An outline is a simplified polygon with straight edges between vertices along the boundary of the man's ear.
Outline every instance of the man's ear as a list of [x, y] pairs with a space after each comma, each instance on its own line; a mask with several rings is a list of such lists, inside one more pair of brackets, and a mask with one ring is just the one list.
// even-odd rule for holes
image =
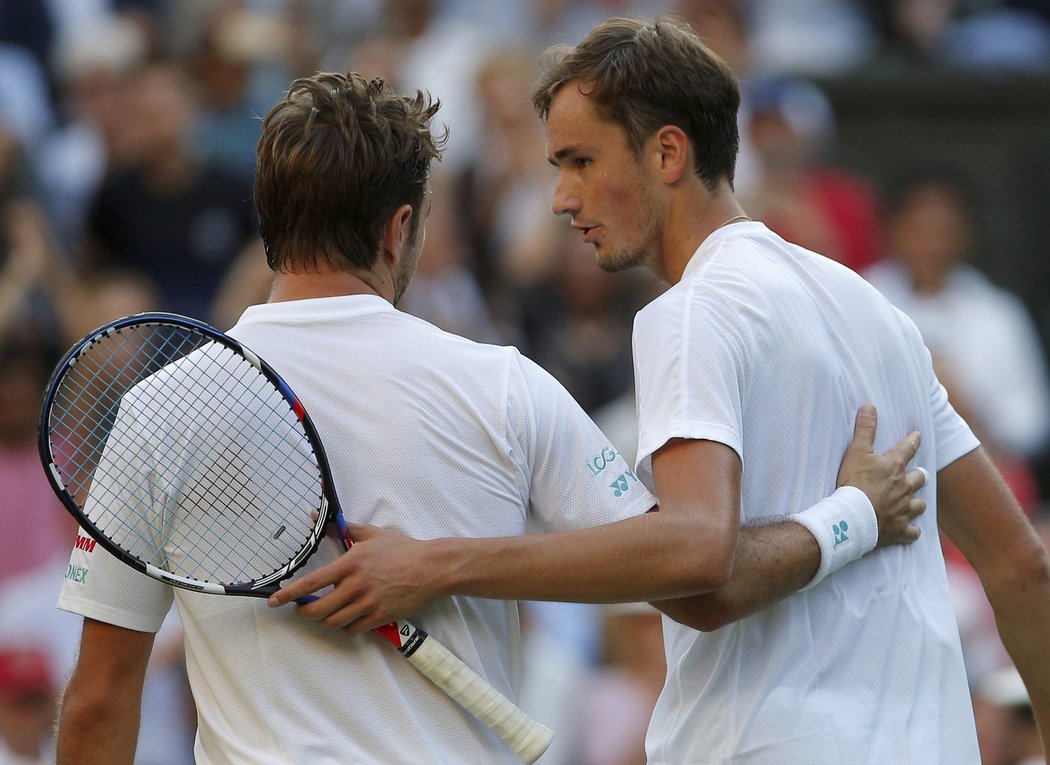
[[389, 259], [392, 265], [400, 260], [403, 248], [410, 238], [412, 221], [414, 211], [411, 205], [403, 204], [397, 209], [384, 226], [382, 232], [382, 256]]
[[691, 170], [692, 161], [691, 152], [691, 147], [688, 137], [681, 128], [673, 125], [665, 125], [658, 130], [655, 135], [656, 147], [660, 157], [660, 170], [663, 181], [669, 184], [675, 183]]

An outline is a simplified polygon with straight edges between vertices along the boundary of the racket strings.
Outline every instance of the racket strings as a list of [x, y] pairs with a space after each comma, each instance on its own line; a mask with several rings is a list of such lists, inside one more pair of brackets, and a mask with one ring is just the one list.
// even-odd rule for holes
[[[70, 435], [58, 445], [73, 450], [65, 464], [73, 466], [93, 466], [97, 463], [122, 396], [138, 382], [148, 377], [171, 361], [185, 355], [200, 345], [206, 338], [183, 332], [175, 342], [175, 333], [158, 332], [156, 326], [131, 328], [122, 332], [110, 333], [92, 342], [89, 351], [80, 357], [76, 366], [71, 368], [63, 382], [62, 395], [57, 398], [56, 419], [64, 424]], [[86, 494], [90, 486], [91, 472], [66, 475], [66, 485], [71, 491]]]
[[321, 475], [313, 449], [289, 403], [259, 369], [237, 352], [189, 328], [145, 324], [111, 332], [91, 342], [67, 373], [51, 415], [52, 452], [68, 492], [100, 531], [135, 558], [177, 575], [226, 585], [254, 581], [291, 566], [316, 539], [317, 524], [311, 514], [321, 503]]

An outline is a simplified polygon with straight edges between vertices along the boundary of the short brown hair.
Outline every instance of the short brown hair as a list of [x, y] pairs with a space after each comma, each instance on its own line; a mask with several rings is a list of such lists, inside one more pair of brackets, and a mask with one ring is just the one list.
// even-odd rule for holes
[[686, 24], [668, 18], [650, 22], [615, 17], [599, 24], [576, 47], [556, 46], [546, 52], [545, 72], [533, 88], [533, 103], [541, 118], [546, 120], [554, 96], [568, 83], [574, 83], [593, 100], [601, 116], [622, 126], [632, 151], [640, 153], [647, 138], [664, 125], [672, 124], [682, 129], [691, 141], [695, 156], [695, 171], [710, 190], [724, 177], [732, 186], [739, 143], [737, 116], [741, 97], [737, 80], [728, 65], [699, 39]]
[[430, 123], [440, 104], [419, 90], [413, 97], [396, 93], [380, 78], [369, 80], [358, 74], [321, 73], [294, 81], [285, 97], [265, 115], [258, 147], [254, 199], [269, 266], [275, 270], [311, 267], [320, 256], [336, 269], [373, 267], [378, 253], [382, 227], [400, 205], [407, 204], [420, 211], [433, 158], [440, 158], [445, 137], [432, 136]]

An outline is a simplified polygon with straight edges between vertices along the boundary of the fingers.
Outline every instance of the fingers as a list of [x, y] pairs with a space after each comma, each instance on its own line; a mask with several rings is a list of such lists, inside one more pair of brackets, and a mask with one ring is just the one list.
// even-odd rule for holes
[[[921, 434], [917, 431], [913, 431], [906, 436], [885, 453], [889, 457], [903, 466], [908, 464], [915, 456], [921, 444]], [[924, 482], [918, 486], [924, 485], [925, 481]]]
[[928, 483], [928, 473], [926, 469], [922, 467], [917, 467], [906, 472], [906, 478], [908, 485], [912, 492], [922, 488]]
[[351, 538], [356, 542], [360, 542], [371, 538], [382, 531], [379, 528], [371, 525], [361, 524], [347, 523], [347, 530]]
[[269, 607], [279, 607], [306, 595], [314, 593], [339, 581], [339, 576], [332, 574], [327, 574], [325, 569], [320, 569], [310, 574], [290, 583], [276, 592], [266, 600]]
[[861, 406], [857, 413], [853, 438], [850, 448], [860, 448], [870, 452], [873, 448], [877, 426], [877, 412], [875, 406], [869, 403]]
[[917, 541], [921, 536], [921, 528], [914, 525], [909, 525], [906, 530], [902, 532], [901, 536], [902, 538], [900, 542], [902, 544], [908, 544]]

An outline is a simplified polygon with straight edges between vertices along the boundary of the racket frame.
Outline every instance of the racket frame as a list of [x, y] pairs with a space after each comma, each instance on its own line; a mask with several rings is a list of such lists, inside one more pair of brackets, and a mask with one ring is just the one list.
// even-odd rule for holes
[[[49, 482], [62, 503], [86, 532], [109, 552], [127, 564], [153, 578], [190, 591], [267, 598], [280, 588], [280, 583], [301, 567], [316, 551], [324, 536], [327, 525], [341, 513], [338, 502], [331, 489], [334, 485], [328, 461], [315, 426], [301, 402], [281, 376], [268, 364], [246, 346], [204, 322], [182, 315], [165, 312], [145, 312], [120, 318], [93, 331], [72, 346], [57, 364], [45, 389], [39, 424], [39, 451]], [[50, 416], [65, 376], [92, 347], [110, 335], [132, 327], [146, 324], [165, 325], [198, 332], [208, 340], [222, 345], [246, 360], [274, 385], [299, 421], [315, 457], [321, 477], [318, 513], [314, 526], [302, 549], [280, 568], [260, 579], [242, 583], [221, 584], [178, 575], [144, 561], [115, 543], [91, 520], [68, 490], [61, 476], [50, 438]]]

